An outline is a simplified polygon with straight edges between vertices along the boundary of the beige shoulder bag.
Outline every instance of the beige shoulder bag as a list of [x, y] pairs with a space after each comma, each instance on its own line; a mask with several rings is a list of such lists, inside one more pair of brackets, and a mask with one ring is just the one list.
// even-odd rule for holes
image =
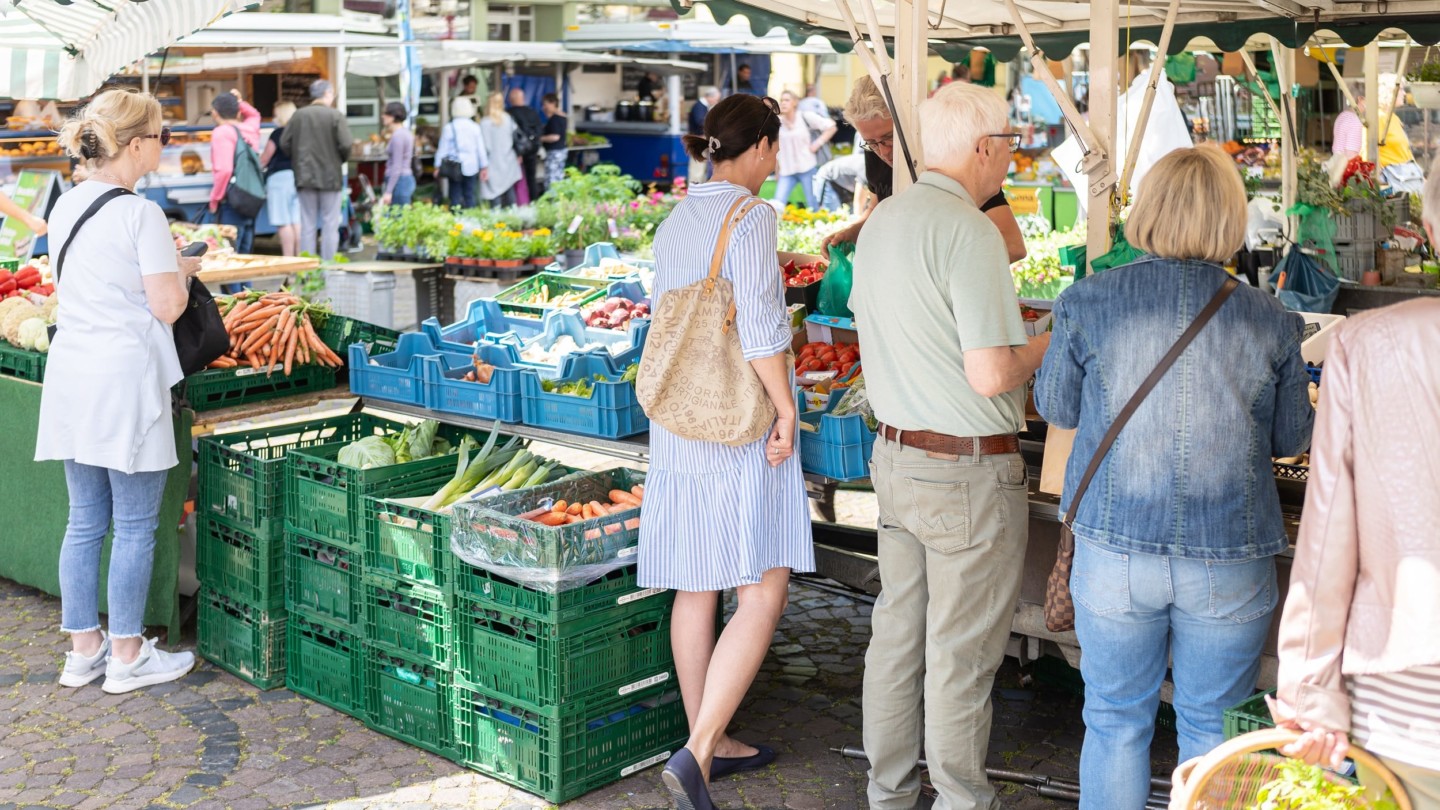
[[707, 278], [663, 294], [652, 318], [637, 378], [637, 398], [650, 419], [672, 433], [686, 439], [742, 446], [763, 438], [773, 425], [777, 413], [753, 367], [745, 360], [735, 320], [736, 308], [732, 283], [720, 275], [732, 228], [757, 206], [769, 204], [756, 198], [741, 198], [731, 207], [718, 237]]

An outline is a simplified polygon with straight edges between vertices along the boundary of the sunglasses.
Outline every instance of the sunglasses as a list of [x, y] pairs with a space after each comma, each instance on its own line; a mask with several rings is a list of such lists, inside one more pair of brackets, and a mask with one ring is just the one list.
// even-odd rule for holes
[[768, 113], [757, 132], [756, 141], [760, 140], [771, 117], [778, 117], [781, 112], [779, 102], [770, 97], [766, 96], [760, 98], [761, 102], [766, 106]]
[[162, 127], [161, 132], [158, 134], [139, 136], [143, 139], [159, 139], [161, 147], [170, 145], [172, 133], [170, 127]]

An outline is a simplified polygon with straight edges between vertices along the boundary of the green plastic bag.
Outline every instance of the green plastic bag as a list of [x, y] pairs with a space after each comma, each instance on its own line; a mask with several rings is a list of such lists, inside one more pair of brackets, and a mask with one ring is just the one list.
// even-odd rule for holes
[[1134, 262], [1144, 257], [1144, 252], [1130, 245], [1126, 239], [1122, 227], [1118, 231], [1114, 237], [1111, 249], [1106, 253], [1091, 262], [1091, 272], [1096, 273]]
[[1187, 51], [1167, 57], [1164, 68], [1167, 77], [1173, 84], [1180, 85], [1193, 83], [1196, 79], [1197, 72], [1195, 56]]
[[848, 304], [853, 284], [853, 261], [854, 243], [848, 243], [840, 245], [831, 245], [829, 249], [829, 265], [822, 280], [818, 298], [819, 314], [835, 317], [853, 318], [853, 313]]

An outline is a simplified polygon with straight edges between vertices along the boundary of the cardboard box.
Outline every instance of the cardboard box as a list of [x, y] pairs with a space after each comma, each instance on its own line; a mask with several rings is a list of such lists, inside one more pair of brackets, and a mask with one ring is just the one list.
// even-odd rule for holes
[[853, 319], [831, 316], [817, 315], [806, 317], [806, 329], [808, 342], [840, 343], [859, 344], [858, 333]]

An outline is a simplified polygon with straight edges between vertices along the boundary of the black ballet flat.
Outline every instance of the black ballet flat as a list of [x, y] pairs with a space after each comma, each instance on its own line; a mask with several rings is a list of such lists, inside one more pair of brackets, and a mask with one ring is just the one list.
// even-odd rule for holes
[[693, 754], [687, 748], [682, 748], [671, 757], [662, 773], [662, 781], [671, 794], [679, 810], [714, 810], [714, 806], [710, 798], [703, 774]]
[[771, 747], [756, 744], [757, 754], [746, 757], [714, 757], [712, 761], [711, 781], [726, 777], [738, 773], [763, 769], [775, 761], [777, 754]]

